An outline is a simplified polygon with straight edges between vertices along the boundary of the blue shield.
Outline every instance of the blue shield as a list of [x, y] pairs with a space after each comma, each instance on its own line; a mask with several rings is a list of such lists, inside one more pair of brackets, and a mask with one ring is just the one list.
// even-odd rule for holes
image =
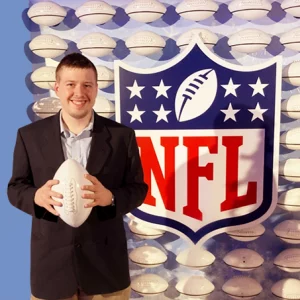
[[241, 66], [231, 64], [219, 58], [208, 49], [199, 38], [195, 38], [185, 50], [172, 60], [161, 66], [150, 69], [141, 69], [132, 67], [120, 61], [115, 62], [116, 121], [135, 129], [146, 180], [149, 186], [149, 192], [143, 205], [131, 212], [130, 217], [139, 222], [174, 232], [195, 244], [200, 243], [217, 234], [225, 231], [247, 227], [260, 223], [268, 217], [276, 207], [279, 147], [281, 75], [281, 58], [276, 57], [264, 64], [253, 66]]

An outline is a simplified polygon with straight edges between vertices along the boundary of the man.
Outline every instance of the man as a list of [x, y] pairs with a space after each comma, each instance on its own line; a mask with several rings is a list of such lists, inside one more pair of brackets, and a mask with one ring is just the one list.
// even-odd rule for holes
[[[12, 176], [8, 185], [8, 196], [12, 205], [32, 216], [31, 253], [31, 300], [44, 299], [48, 300], [69, 299], [99, 300], [104, 299], [124, 300], [130, 297], [130, 283], [126, 237], [123, 222], [123, 216], [143, 203], [148, 189], [143, 178], [143, 173], [134, 131], [114, 121], [98, 116], [93, 109], [98, 90], [96, 68], [87, 58], [77, 52], [64, 57], [56, 69], [55, 91], [61, 102], [62, 108], [60, 112], [53, 116], [19, 128], [14, 152]], [[66, 158], [74, 158], [86, 168], [91, 185], [82, 187], [82, 197], [95, 200], [89, 205], [94, 208], [87, 220], [79, 228], [73, 228], [62, 221], [53, 206], [64, 205], [51, 197], [62, 198], [62, 195], [52, 191], [51, 187], [60, 182], [51, 179]], [[84, 193], [88, 190], [95, 193]]]

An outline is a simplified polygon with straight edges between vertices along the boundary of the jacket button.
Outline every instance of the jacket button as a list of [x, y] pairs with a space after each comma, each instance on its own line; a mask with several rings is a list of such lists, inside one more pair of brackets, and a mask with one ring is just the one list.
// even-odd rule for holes
[[75, 243], [75, 247], [77, 248], [81, 248], [81, 244], [79, 243]]

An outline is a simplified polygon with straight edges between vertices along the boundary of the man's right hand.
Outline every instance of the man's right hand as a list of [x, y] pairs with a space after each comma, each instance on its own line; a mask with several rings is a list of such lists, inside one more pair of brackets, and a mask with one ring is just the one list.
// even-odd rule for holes
[[50, 190], [52, 186], [59, 183], [59, 180], [48, 180], [42, 187], [37, 190], [35, 194], [34, 201], [37, 205], [43, 207], [51, 213], [59, 217], [59, 213], [53, 208], [54, 204], [56, 206], [62, 206], [62, 203], [54, 200], [53, 199], [52, 197], [54, 197], [62, 199], [63, 195], [54, 191]]

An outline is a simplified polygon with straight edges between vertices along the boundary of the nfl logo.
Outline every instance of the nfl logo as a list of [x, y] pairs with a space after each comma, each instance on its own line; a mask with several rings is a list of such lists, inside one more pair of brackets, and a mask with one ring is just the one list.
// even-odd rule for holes
[[281, 61], [278, 56], [262, 65], [246, 67], [231, 64], [219, 58], [206, 47], [197, 36], [179, 56], [164, 65], [151, 69], [140, 69], [129, 66], [120, 61], [115, 62], [116, 88], [116, 121], [135, 129], [144, 171], [145, 180], [149, 186], [149, 191], [145, 201], [139, 208], [132, 211], [131, 217], [138, 222], [173, 232], [195, 244], [200, 244], [216, 234], [229, 230], [240, 229], [260, 223], [268, 217], [276, 207], [277, 200], [281, 87]]

